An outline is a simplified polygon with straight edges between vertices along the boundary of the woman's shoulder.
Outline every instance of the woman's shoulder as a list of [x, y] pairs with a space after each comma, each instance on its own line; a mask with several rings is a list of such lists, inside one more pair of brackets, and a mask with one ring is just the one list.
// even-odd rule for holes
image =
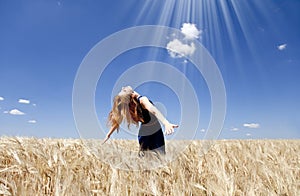
[[139, 95], [137, 98], [137, 100], [141, 102], [142, 100], [142, 102], [145, 101], [149, 101], [148, 97], [143, 95]]
[[137, 100], [140, 101], [140, 100], [143, 96], [144, 95], [139, 95], [138, 97], [137, 95]]
[[144, 96], [140, 95], [140, 97], [139, 95], [137, 99], [139, 103], [143, 105], [144, 104], [150, 103], [153, 104], [151, 100], [149, 100], [147, 96]]

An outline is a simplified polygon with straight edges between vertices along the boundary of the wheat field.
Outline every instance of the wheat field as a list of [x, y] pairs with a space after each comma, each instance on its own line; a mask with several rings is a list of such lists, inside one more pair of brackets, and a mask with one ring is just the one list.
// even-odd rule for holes
[[[291, 195], [295, 196], [300, 194], [300, 140], [216, 140], [204, 153], [203, 148], [204, 141], [197, 140], [189, 141], [187, 147], [169, 162], [162, 162], [155, 167], [148, 169], [143, 168], [144, 161], [151, 165], [161, 161], [158, 157], [138, 157], [136, 151], [138, 147], [137, 141], [121, 140], [112, 140], [103, 146], [96, 140], [89, 143], [95, 150], [91, 150], [86, 143], [78, 139], [44, 139], [13, 137], [1, 137], [0, 142], [0, 195], [127, 195]], [[167, 153], [172, 151], [173, 147], [183, 145], [178, 141], [169, 141], [167, 145]], [[128, 159], [124, 149], [129, 150], [133, 156]]]

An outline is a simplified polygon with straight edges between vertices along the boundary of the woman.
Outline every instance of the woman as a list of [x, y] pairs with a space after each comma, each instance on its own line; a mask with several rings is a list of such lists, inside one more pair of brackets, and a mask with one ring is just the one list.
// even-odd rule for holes
[[119, 94], [114, 97], [114, 101], [112, 110], [109, 114], [109, 122], [111, 126], [110, 130], [107, 134], [105, 139], [103, 143], [107, 141], [115, 130], [119, 131], [119, 126], [123, 120], [127, 121], [128, 127], [132, 124], [138, 125], [141, 121], [141, 125], [139, 130], [138, 137], [139, 142], [141, 151], [152, 150], [165, 154], [165, 143], [163, 134], [161, 126], [159, 121], [164, 125], [165, 129], [165, 133], [168, 135], [174, 133], [174, 128], [178, 128], [178, 125], [172, 124], [166, 119], [147, 97], [140, 95], [136, 92], [129, 86], [123, 87]]

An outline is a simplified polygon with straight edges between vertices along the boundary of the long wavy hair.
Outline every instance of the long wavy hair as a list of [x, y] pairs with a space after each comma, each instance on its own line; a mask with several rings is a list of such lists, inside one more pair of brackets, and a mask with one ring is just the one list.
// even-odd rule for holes
[[119, 131], [119, 127], [121, 123], [122, 123], [124, 119], [127, 123], [128, 127], [129, 128], [131, 124], [138, 126], [139, 121], [140, 122], [144, 122], [143, 118], [141, 105], [138, 103], [137, 99], [132, 97], [131, 94], [124, 94], [120, 95], [120, 94], [114, 97], [112, 110], [111, 110], [109, 114], [108, 121], [109, 125], [116, 128], [118, 132]]

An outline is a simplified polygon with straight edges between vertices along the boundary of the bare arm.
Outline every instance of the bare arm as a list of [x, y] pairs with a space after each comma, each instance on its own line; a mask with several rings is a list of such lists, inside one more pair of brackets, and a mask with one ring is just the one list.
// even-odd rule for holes
[[104, 140], [102, 144], [103, 144], [109, 139], [111, 135], [117, 128], [116, 126], [112, 126], [110, 129], [110, 130], [107, 134], [105, 139]]
[[149, 101], [147, 97], [142, 97], [141, 99], [140, 97], [140, 102], [144, 108], [148, 110], [150, 112], [157, 117], [157, 118], [165, 127], [165, 133], [168, 135], [173, 133], [174, 132], [174, 128], [177, 128], [178, 126], [179, 125], [172, 124], [168, 121], [156, 107]]

